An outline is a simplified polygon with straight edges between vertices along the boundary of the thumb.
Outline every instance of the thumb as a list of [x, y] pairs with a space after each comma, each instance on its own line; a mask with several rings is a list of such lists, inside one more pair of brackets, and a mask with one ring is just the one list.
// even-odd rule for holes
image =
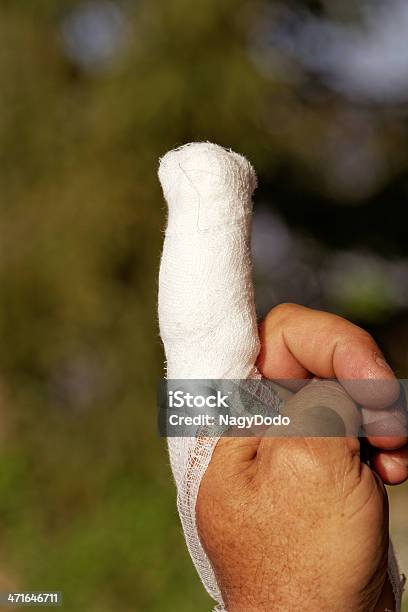
[[[296, 464], [296, 470], [300, 477], [311, 469], [311, 473], [320, 472], [323, 477], [325, 473], [329, 482], [334, 473], [346, 468], [346, 464], [355, 468], [357, 474], [360, 470], [360, 448], [358, 434], [361, 423], [361, 415], [355, 403], [339, 384], [333, 381], [314, 380], [288, 399], [281, 411], [283, 415], [289, 417], [291, 425], [279, 430], [279, 437], [276, 437], [276, 430], [273, 426], [267, 430], [258, 448], [257, 456], [273, 470], [282, 458], [286, 462], [293, 459]], [[288, 458], [288, 453], [293, 454], [292, 459]]]
[[290, 425], [287, 431], [290, 436], [315, 437], [357, 437], [362, 421], [361, 414], [357, 406], [341, 385], [333, 381], [315, 379], [287, 400], [281, 413], [290, 418]]

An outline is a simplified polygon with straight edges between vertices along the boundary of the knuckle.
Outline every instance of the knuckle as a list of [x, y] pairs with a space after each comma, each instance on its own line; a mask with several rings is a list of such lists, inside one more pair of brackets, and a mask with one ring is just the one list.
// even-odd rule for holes
[[320, 472], [326, 470], [327, 462], [324, 455], [324, 450], [318, 440], [311, 441], [305, 437], [301, 439], [293, 439], [289, 451], [286, 461], [294, 471], [300, 474], [301, 476], [310, 472], [316, 473], [318, 471]]
[[354, 342], [358, 340], [368, 344], [376, 344], [371, 334], [366, 330], [356, 325], [352, 324], [348, 322], [349, 324], [346, 332], [344, 335], [344, 340], [347, 342]]
[[271, 320], [279, 319], [279, 320], [287, 318], [298, 312], [301, 307], [298, 305], [293, 303], [285, 302], [286, 303], [281, 303], [276, 306], [270, 310], [266, 318], [267, 323], [273, 321]]
[[306, 487], [310, 484], [320, 483], [332, 480], [333, 464], [336, 456], [343, 456], [350, 453], [346, 438], [305, 438], [291, 438], [281, 442], [271, 450], [271, 464], [273, 471], [284, 474], [289, 477], [288, 481], [292, 480], [292, 482], [301, 483], [302, 487]]
[[355, 333], [358, 334], [361, 339], [362, 340], [368, 343], [372, 343], [375, 344], [375, 342], [373, 336], [366, 330], [360, 327], [356, 326]]

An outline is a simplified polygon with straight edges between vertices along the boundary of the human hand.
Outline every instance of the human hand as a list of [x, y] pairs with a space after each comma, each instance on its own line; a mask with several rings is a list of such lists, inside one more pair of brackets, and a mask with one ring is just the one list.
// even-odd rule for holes
[[[271, 610], [298, 611], [305, 607], [342, 612], [348, 610], [357, 612], [389, 609], [394, 611], [394, 598], [387, 577], [388, 521], [386, 492], [381, 481], [396, 484], [408, 478], [408, 455], [405, 435], [367, 437], [374, 451], [373, 460], [374, 471], [360, 461], [358, 439], [354, 437], [332, 438], [223, 438], [219, 441], [201, 485], [197, 502], [197, 523], [202, 543], [210, 559], [227, 608], [231, 612]], [[260, 329], [261, 345], [258, 366], [265, 377], [276, 379], [308, 379], [313, 376], [341, 379], [345, 388], [332, 382], [314, 382], [303, 387], [291, 400], [292, 410], [318, 402], [349, 414], [357, 410], [352, 400], [370, 410], [383, 411], [391, 404], [397, 405], [399, 386], [390, 368], [382, 360], [381, 352], [371, 337], [362, 330], [341, 318], [292, 305], [281, 305], [269, 314]], [[352, 380], [385, 381], [374, 398], [369, 387], [353, 386]]]

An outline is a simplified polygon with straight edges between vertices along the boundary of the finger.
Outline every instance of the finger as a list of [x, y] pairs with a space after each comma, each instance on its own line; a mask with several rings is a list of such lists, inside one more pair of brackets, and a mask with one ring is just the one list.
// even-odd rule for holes
[[386, 450], [394, 450], [402, 447], [408, 442], [407, 415], [406, 397], [402, 387], [400, 396], [396, 402], [385, 410], [374, 410], [366, 408], [361, 408], [364, 430], [368, 440], [373, 446]]
[[[160, 164], [159, 176], [168, 205], [168, 219], [159, 276], [159, 314], [160, 332], [166, 353], [167, 379], [200, 379], [247, 378], [255, 373], [254, 363], [259, 349], [255, 308], [253, 298], [249, 241], [252, 204], [251, 197], [256, 184], [256, 177], [252, 166], [241, 156], [209, 143], [192, 143], [165, 155]], [[179, 499], [189, 501], [194, 485], [200, 483], [215, 440], [202, 442], [201, 438], [169, 438], [169, 446], [172, 469], [177, 483]], [[183, 526], [195, 523], [195, 503], [182, 504]], [[190, 549], [195, 550], [200, 545], [196, 529], [186, 529], [185, 534]], [[235, 467], [235, 463], [226, 461], [226, 467]], [[239, 448], [236, 456], [242, 456]], [[208, 578], [205, 585], [210, 588]]]
[[290, 425], [277, 431], [274, 427], [268, 428], [262, 438], [275, 437], [353, 437], [357, 438], [361, 423], [361, 415], [356, 405], [340, 384], [333, 381], [316, 381], [308, 384], [297, 393], [288, 398], [281, 410], [281, 414], [290, 419]]
[[338, 378], [356, 402], [369, 408], [384, 408], [396, 401], [399, 395], [399, 385], [391, 369], [385, 361], [381, 351], [371, 336], [359, 327], [336, 315], [291, 304], [283, 304], [272, 310], [260, 326], [261, 349], [257, 363], [259, 369], [265, 377], [275, 379], [308, 379], [312, 374], [322, 378]]
[[281, 413], [290, 418], [291, 426], [286, 430], [289, 435], [332, 437], [357, 437], [361, 426], [361, 414], [354, 402], [341, 385], [333, 381], [313, 381], [299, 391], [286, 401]]
[[192, 143], [165, 154], [160, 163], [159, 176], [168, 205], [168, 220], [159, 275], [159, 324], [166, 355], [168, 379], [199, 379], [246, 378], [252, 375], [259, 348], [259, 342], [252, 286], [250, 252], [247, 246], [250, 236], [250, 221], [252, 209], [252, 196], [256, 183], [256, 175], [248, 161], [241, 156], [212, 143]]
[[[279, 396], [281, 400], [285, 402], [290, 398], [293, 396], [293, 391], [292, 391], [286, 387], [288, 386], [283, 386], [275, 382], [274, 382], [267, 383], [273, 391], [274, 390]], [[305, 383], [307, 382], [306, 380]]]
[[392, 451], [378, 451], [373, 457], [371, 461], [371, 466], [379, 475], [385, 484], [394, 485], [400, 484], [408, 479], [408, 445], [398, 450]]
[[333, 381], [315, 381], [306, 385], [286, 402], [281, 412], [291, 420], [290, 426], [277, 433], [273, 427], [267, 430], [258, 448], [257, 459], [264, 465], [275, 467], [276, 458], [283, 451], [294, 455], [306, 471], [325, 464], [329, 471], [337, 474], [347, 457], [353, 464], [354, 468], [358, 471], [359, 462], [355, 462], [359, 455], [360, 444], [357, 436], [361, 423], [361, 415], [356, 405], [341, 385]]

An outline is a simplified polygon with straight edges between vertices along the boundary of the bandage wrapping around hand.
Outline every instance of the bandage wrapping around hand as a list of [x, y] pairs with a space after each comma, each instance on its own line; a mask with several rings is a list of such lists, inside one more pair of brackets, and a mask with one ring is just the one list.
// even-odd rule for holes
[[[251, 274], [250, 235], [253, 192], [256, 186], [256, 176], [252, 167], [244, 157], [211, 143], [191, 143], [168, 153], [160, 161], [159, 177], [168, 206], [168, 220], [159, 275], [159, 315], [160, 331], [165, 350], [167, 366], [167, 379], [239, 379], [260, 377], [255, 365], [259, 344]], [[208, 592], [219, 604], [218, 610], [224, 610], [223, 600], [212, 567], [199, 539], [195, 517], [195, 507], [200, 483], [209, 463], [218, 437], [179, 438], [168, 438], [171, 465], [177, 487], [177, 504], [189, 551], [198, 572]], [[390, 576], [395, 592], [399, 583], [394, 557], [390, 552]]]

